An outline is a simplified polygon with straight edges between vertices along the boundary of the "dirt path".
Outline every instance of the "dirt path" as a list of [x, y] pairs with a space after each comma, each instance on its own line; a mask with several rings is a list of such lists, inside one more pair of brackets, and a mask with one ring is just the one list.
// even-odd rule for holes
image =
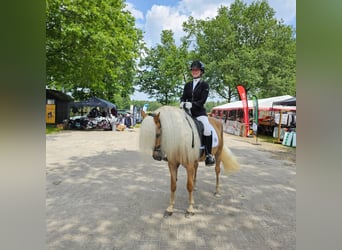
[[296, 174], [295, 149], [259, 141], [259, 145], [255, 145], [255, 138], [244, 138], [225, 134], [225, 142], [237, 157], [241, 165], [241, 171], [230, 176], [221, 175], [221, 197], [216, 198], [212, 195], [215, 190], [215, 174], [213, 168], [205, 167], [201, 162], [198, 174], [197, 191], [195, 192], [196, 214], [190, 219], [184, 218], [184, 212], [187, 207], [186, 174], [184, 169], [180, 169], [179, 174], [174, 215], [166, 220], [162, 217], [169, 200], [169, 175], [166, 163], [155, 161], [150, 157], [142, 157], [138, 151], [138, 139], [139, 129], [135, 129], [130, 132], [96, 131], [65, 131], [46, 136], [46, 205], [47, 249], [207, 249], [239, 249], [244, 250], [287, 249], [295, 249], [295, 203], [296, 195], [295, 178]]

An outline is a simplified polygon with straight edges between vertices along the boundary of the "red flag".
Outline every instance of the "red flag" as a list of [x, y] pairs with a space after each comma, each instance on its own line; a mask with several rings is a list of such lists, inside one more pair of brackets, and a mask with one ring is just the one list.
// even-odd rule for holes
[[246, 92], [245, 87], [241, 85], [238, 85], [237, 88], [238, 92], [240, 96], [241, 102], [242, 100], [244, 115], [244, 122], [246, 126], [245, 127], [246, 131], [245, 131], [246, 136], [248, 136], [249, 126], [249, 117], [248, 104]]

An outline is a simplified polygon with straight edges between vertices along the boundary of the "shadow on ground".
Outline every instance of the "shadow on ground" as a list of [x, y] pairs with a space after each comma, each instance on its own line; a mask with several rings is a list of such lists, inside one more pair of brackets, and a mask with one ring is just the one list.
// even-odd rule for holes
[[46, 182], [47, 194], [46, 200], [47, 249], [245, 249], [295, 249], [295, 168], [289, 161], [272, 159], [272, 153], [265, 150], [263, 159], [258, 158], [256, 151], [236, 147], [232, 150], [237, 156], [242, 168], [238, 173], [230, 176], [221, 175], [221, 194], [219, 198], [214, 197], [215, 185], [215, 175], [214, 168], [207, 168], [201, 162], [198, 173], [197, 190], [195, 194], [196, 214], [189, 219], [183, 217], [188, 204], [188, 196], [186, 188], [186, 174], [184, 169], [180, 168], [176, 196], [175, 212], [171, 218], [163, 219], [163, 213], [168, 205], [169, 197], [169, 174], [166, 162], [153, 161], [152, 158], [144, 158], [135, 150], [119, 150], [98, 152], [95, 156], [83, 157], [71, 157], [67, 163], [55, 163], [48, 165]]

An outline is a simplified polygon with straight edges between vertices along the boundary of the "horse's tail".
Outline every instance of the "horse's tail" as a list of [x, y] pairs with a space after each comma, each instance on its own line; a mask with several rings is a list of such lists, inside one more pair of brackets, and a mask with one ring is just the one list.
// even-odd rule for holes
[[225, 145], [224, 144], [222, 150], [221, 155], [221, 159], [224, 167], [224, 171], [227, 175], [228, 174], [238, 171], [240, 169], [240, 165], [237, 160], [235, 156], [229, 148]]

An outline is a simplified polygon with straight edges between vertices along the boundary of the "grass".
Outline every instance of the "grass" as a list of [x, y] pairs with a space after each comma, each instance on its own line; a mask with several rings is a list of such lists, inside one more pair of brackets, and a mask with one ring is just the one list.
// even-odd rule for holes
[[273, 138], [273, 136], [262, 135], [258, 135], [257, 137], [259, 141], [267, 142], [269, 143], [273, 143], [274, 140], [278, 138]]
[[63, 131], [63, 128], [59, 128], [55, 125], [51, 125], [47, 124], [46, 127], [46, 134], [49, 134], [61, 131], [62, 129]]

